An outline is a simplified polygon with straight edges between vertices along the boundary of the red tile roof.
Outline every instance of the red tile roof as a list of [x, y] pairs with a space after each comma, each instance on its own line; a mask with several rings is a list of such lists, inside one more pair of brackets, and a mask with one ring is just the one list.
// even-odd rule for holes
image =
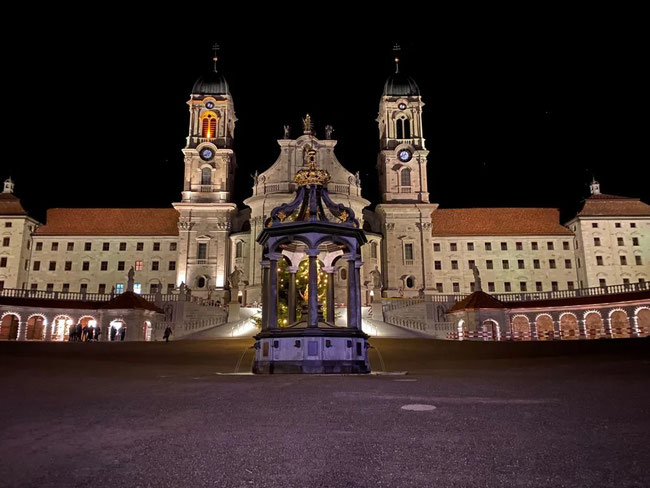
[[559, 210], [552, 208], [470, 208], [466, 209], [436, 209], [432, 215], [432, 236], [485, 236], [568, 235], [572, 235], [571, 231], [559, 223]]
[[128, 291], [116, 296], [111, 300], [102, 304], [99, 308], [106, 309], [140, 309], [151, 310], [160, 313], [164, 313], [164, 311], [156, 306], [152, 303], [133, 292]]
[[19, 199], [10, 193], [0, 193], [0, 215], [27, 215], [27, 213], [22, 206]]
[[455, 304], [446, 312], [448, 313], [465, 310], [488, 309], [502, 309], [507, 307], [502, 302], [490, 295], [482, 291], [476, 291]]
[[72, 236], [76, 235], [85, 236], [89, 235], [106, 236], [110, 235], [123, 236], [177, 236], [179, 214], [175, 209], [147, 208], [59, 208], [47, 210], [46, 225], [39, 227], [34, 234], [41, 235], [61, 235]]
[[587, 198], [583, 207], [577, 216], [650, 216], [650, 206], [637, 198], [632, 198], [602, 194], [597, 194]]

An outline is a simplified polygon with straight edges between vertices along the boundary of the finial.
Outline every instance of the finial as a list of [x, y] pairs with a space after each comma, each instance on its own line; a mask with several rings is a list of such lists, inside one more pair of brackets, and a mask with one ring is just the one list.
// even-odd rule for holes
[[399, 73], [399, 53], [401, 52], [401, 48], [399, 44], [400, 43], [395, 43], [393, 49], [394, 54], [395, 52], [395, 62], [396, 68], [395, 73]]
[[11, 178], [10, 176], [4, 183], [4, 188], [3, 193], [13, 193], [14, 189], [14, 183]]
[[214, 43], [212, 47], [213, 51], [213, 68], [214, 72], [217, 72], [217, 59], [218, 61], [217, 52], [219, 51], [220, 47], [218, 43]]
[[303, 119], [303, 123], [304, 133], [307, 134], [311, 134], [313, 133], [312, 129], [312, 125], [311, 116], [307, 113], [305, 118]]

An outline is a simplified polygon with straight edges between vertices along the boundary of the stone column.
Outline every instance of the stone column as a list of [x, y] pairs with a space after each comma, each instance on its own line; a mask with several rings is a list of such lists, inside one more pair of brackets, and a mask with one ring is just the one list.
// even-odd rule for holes
[[281, 258], [282, 254], [278, 253], [268, 253], [267, 256], [269, 260], [268, 283], [268, 313], [267, 317], [269, 329], [274, 329], [278, 327], [278, 296], [277, 261]]
[[327, 321], [332, 324], [335, 324], [335, 305], [334, 282], [334, 276], [335, 266], [330, 266], [328, 267], [323, 267], [323, 271], [327, 272], [327, 308], [326, 312], [327, 317]]
[[309, 273], [308, 296], [308, 327], [314, 328], [318, 327], [318, 279], [317, 258], [319, 253], [318, 249], [309, 249], [306, 253], [309, 257]]
[[360, 278], [360, 268], [362, 264], [359, 259], [359, 255], [355, 253], [344, 254], [342, 257], [348, 261], [348, 295], [347, 306], [348, 328], [361, 329], [361, 315]]
[[586, 320], [582, 319], [577, 319], [578, 325], [578, 329], [579, 339], [585, 339], [587, 338], [586, 327]]
[[287, 268], [290, 274], [289, 282], [288, 297], [288, 320], [289, 324], [296, 323], [296, 274], [299, 268], [295, 266], [291, 266]]
[[554, 332], [553, 339], [556, 340], [563, 340], [560, 319], [552, 321], [554, 322]]
[[530, 340], [534, 341], [538, 340], [537, 327], [536, 321], [535, 320], [531, 320], [530, 322], [529, 320], [530, 328]]
[[51, 341], [51, 337], [52, 327], [54, 326], [54, 322], [53, 320], [50, 322], [48, 321], [46, 326], [45, 327], [44, 341]]
[[261, 296], [262, 300], [262, 330], [268, 330], [268, 312], [269, 308], [268, 304], [269, 300], [268, 288], [270, 263], [267, 259], [260, 262], [262, 270]]

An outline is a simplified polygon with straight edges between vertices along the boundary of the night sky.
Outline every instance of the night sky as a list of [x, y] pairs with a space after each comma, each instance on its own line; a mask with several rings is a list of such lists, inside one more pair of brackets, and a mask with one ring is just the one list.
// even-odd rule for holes
[[650, 202], [650, 185], [642, 173], [648, 162], [646, 84], [642, 84], [642, 67], [648, 60], [631, 27], [571, 22], [534, 25], [478, 26], [457, 22], [450, 26], [445, 18], [431, 19], [418, 37], [391, 34], [391, 29], [353, 30], [358, 26], [331, 18], [319, 26], [279, 25], [254, 32], [248, 24], [235, 22], [232, 31], [197, 28], [191, 36], [187, 20], [150, 27], [121, 18], [120, 23], [101, 28], [84, 24], [44, 25], [40, 35], [25, 43], [19, 38], [5, 48], [6, 85], [3, 91], [4, 150], [0, 178], [13, 177], [17, 194], [30, 214], [43, 222], [47, 207], [168, 207], [180, 198], [183, 180], [183, 149], [188, 127], [188, 98], [195, 79], [211, 67], [212, 41], [221, 44], [219, 67], [229, 82], [237, 116], [235, 151], [239, 167], [236, 182], [236, 203], [251, 195], [252, 173], [265, 170], [276, 160], [283, 124], [291, 124], [294, 136], [301, 132], [301, 118], [309, 111], [321, 138], [326, 124], [334, 125], [338, 159], [350, 172], [361, 171], [363, 195], [375, 204], [379, 202], [376, 163], [378, 147], [377, 110], [385, 79], [394, 69], [392, 47], [395, 41], [402, 45], [400, 69], [414, 77], [422, 91], [431, 201], [445, 208], [487, 206], [544, 206], [561, 208], [564, 222], [571, 217], [586, 196], [592, 172], [599, 179], [603, 193], [634, 196]]

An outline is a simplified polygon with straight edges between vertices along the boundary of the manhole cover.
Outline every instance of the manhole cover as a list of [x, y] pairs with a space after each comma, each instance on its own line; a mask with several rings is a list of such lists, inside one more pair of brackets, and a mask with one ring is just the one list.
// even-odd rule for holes
[[404, 405], [400, 408], [404, 410], [415, 411], [429, 411], [434, 410], [437, 408], [433, 405], [421, 404], [407, 404], [409, 405]]

